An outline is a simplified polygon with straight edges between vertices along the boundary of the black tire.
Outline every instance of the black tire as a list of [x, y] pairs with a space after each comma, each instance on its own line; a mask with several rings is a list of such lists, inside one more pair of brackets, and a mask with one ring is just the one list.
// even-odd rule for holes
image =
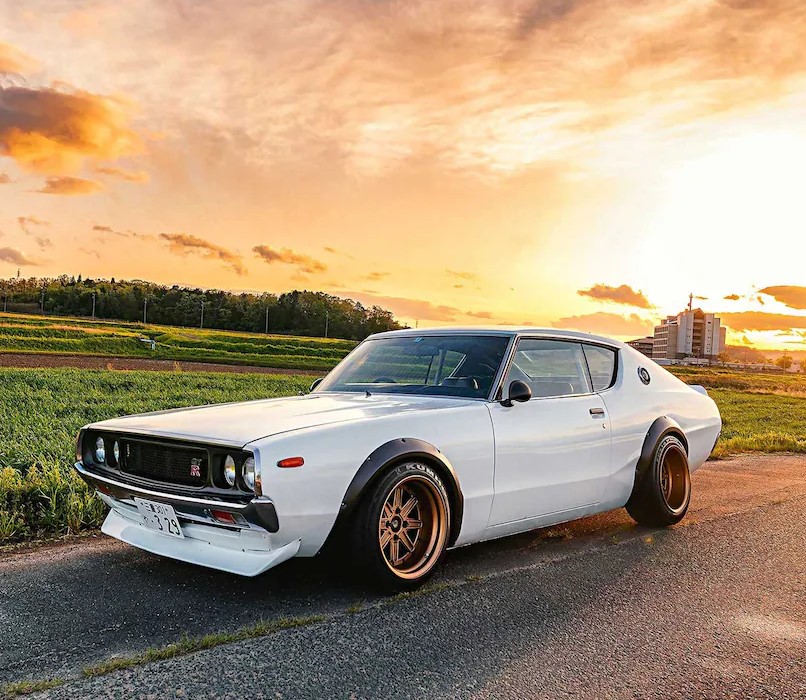
[[685, 515], [689, 506], [691, 494], [691, 481], [686, 450], [681, 440], [672, 433], [663, 437], [656, 447], [651, 464], [635, 486], [626, 507], [629, 514], [638, 524], [650, 527], [665, 527], [678, 523]]
[[352, 521], [349, 540], [352, 557], [359, 573], [367, 577], [374, 586], [387, 593], [412, 590], [422, 585], [432, 576], [444, 556], [450, 533], [450, 501], [442, 480], [429, 465], [419, 462], [401, 462], [381, 476], [364, 497]]

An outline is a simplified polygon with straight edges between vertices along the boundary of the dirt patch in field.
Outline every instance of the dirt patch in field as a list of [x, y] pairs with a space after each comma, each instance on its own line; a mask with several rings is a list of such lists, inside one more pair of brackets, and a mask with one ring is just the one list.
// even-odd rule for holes
[[0, 367], [33, 368], [65, 368], [154, 371], [172, 372], [177, 371], [200, 372], [281, 374], [288, 375], [299, 374], [303, 375], [320, 376], [325, 373], [306, 370], [275, 368], [247, 365], [231, 365], [211, 363], [137, 358], [48, 354], [0, 353]]

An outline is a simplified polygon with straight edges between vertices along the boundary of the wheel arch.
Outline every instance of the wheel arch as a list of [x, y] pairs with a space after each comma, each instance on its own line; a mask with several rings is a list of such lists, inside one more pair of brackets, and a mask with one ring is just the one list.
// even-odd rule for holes
[[670, 434], [679, 438], [685, 449], [687, 458], [689, 453], [689, 445], [685, 433], [679, 423], [669, 416], [660, 416], [652, 423], [645, 437], [636, 467], [634, 489], [639, 485], [651, 465], [657, 446], [663, 438]]
[[408, 461], [423, 461], [434, 469], [443, 481], [450, 501], [450, 535], [448, 541], [448, 547], [452, 545], [458, 537], [462, 523], [464, 504], [464, 499], [459, 480], [451, 463], [440, 450], [428, 442], [415, 438], [398, 438], [384, 443], [367, 456], [357, 471], [344, 494], [338, 515], [327, 541], [329, 542], [336, 538], [350, 520], [362, 499], [383, 474], [396, 465]]

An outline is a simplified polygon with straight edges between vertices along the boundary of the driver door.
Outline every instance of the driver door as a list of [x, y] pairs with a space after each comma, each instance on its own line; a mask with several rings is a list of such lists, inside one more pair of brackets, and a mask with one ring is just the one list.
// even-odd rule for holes
[[592, 389], [588, 370], [581, 344], [574, 341], [523, 338], [518, 341], [503, 387], [505, 395], [510, 381], [519, 380], [526, 382], [532, 390], [532, 399], [506, 407], [498, 403], [490, 405], [495, 438], [494, 496], [488, 527], [502, 526], [503, 530], [529, 529], [528, 520], [541, 519], [546, 524], [574, 518], [595, 510], [602, 497], [610, 469], [611, 449], [610, 423], [604, 402]]

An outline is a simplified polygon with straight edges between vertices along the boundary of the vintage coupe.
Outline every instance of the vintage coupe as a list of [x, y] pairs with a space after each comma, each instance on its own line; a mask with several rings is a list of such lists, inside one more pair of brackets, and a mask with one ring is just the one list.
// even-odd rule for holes
[[529, 328], [512, 330], [470, 328], [398, 331], [373, 335], [364, 341], [306, 395], [157, 412], [104, 421], [83, 427], [78, 437], [76, 470], [110, 507], [102, 532], [150, 552], [251, 577], [295, 556], [313, 557], [328, 544], [346, 549], [375, 583], [388, 590], [413, 589], [432, 574], [447, 549], [509, 535], [625, 506], [637, 523], [654, 527], [673, 525], [687, 513], [691, 490], [690, 473], [705, 463], [717, 440], [722, 424], [716, 405], [701, 387], [690, 387], [640, 353], [620, 342], [582, 333]]

